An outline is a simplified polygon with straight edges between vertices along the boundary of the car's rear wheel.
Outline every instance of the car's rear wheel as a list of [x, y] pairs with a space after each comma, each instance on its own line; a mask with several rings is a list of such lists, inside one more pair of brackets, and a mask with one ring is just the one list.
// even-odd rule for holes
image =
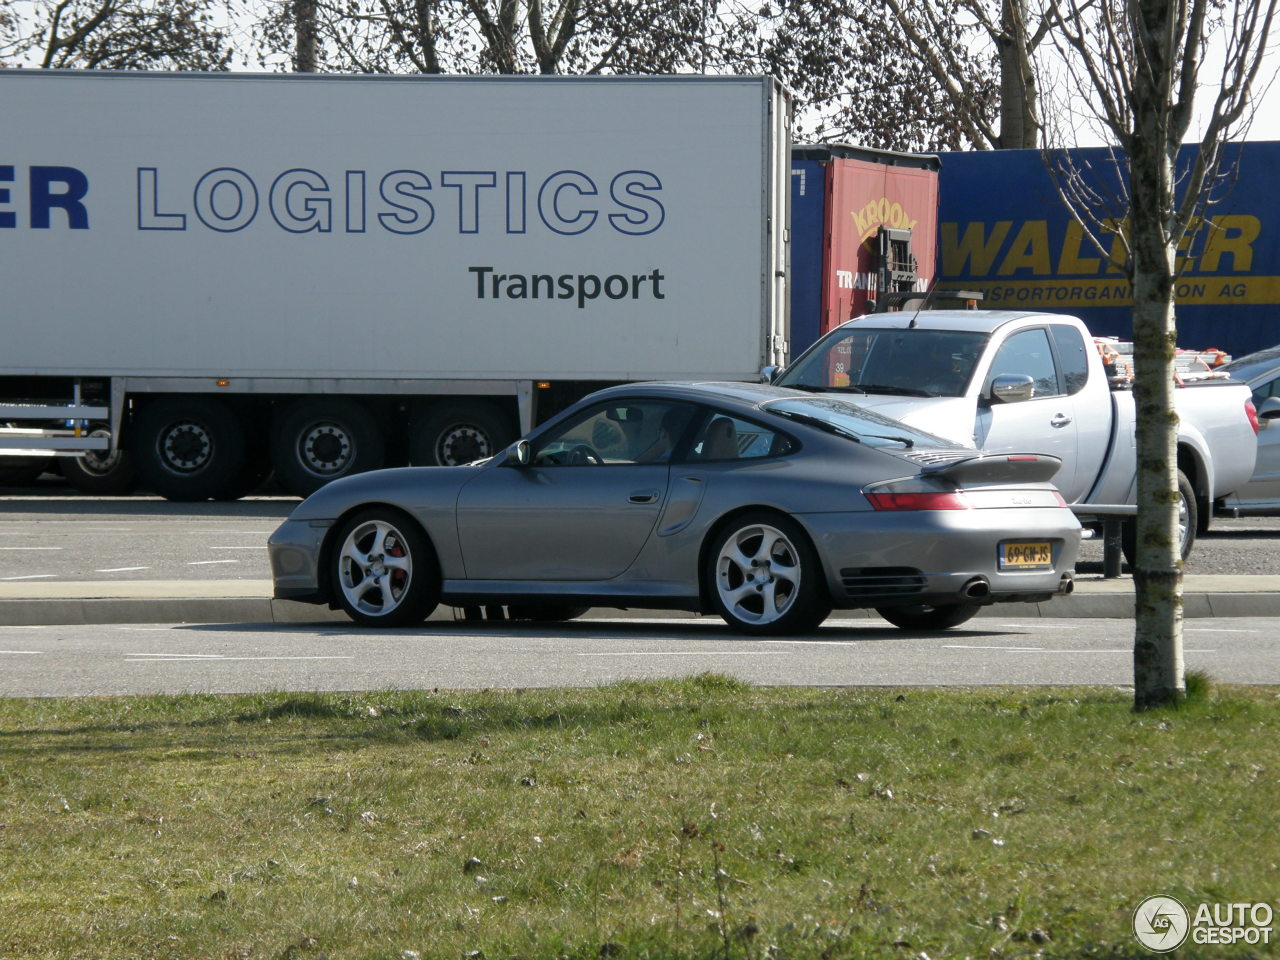
[[948, 629], [960, 625], [975, 616], [981, 608], [980, 604], [958, 602], [934, 605], [921, 604], [905, 606], [877, 607], [876, 612], [895, 626], [907, 630], [935, 631]]
[[735, 518], [716, 535], [706, 555], [704, 575], [708, 593], [717, 612], [733, 629], [750, 634], [782, 635], [810, 632], [825, 620], [832, 608], [819, 559], [803, 528], [786, 516], [758, 511]]
[[371, 508], [352, 517], [339, 531], [330, 566], [334, 594], [345, 612], [359, 624], [376, 627], [399, 627], [421, 623], [439, 603], [441, 582], [438, 563], [430, 541], [411, 518], [390, 508]]

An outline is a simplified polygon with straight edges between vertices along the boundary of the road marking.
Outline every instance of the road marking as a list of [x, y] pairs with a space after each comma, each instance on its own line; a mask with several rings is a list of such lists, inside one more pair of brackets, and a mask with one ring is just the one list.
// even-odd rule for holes
[[122, 572], [127, 572], [145, 570], [150, 568], [146, 566], [129, 566], [131, 567], [109, 568], [99, 569], [93, 572], [105, 573]]
[[0, 650], [0, 655], [40, 655], [44, 651], [5, 650]]
[[1257, 632], [1253, 630], [1242, 630], [1227, 628], [1208, 628], [1194, 627], [1190, 628], [1184, 627], [1184, 633], [1234, 633], [1253, 634]]
[[32, 575], [5, 577], [0, 578], [0, 581], [17, 581], [37, 579], [48, 578], [53, 578], [57, 576], [53, 574], [39, 574], [37, 575]]
[[187, 565], [201, 565], [224, 564], [230, 564], [239, 563], [239, 560], [229, 559], [231, 560], [218, 560], [196, 561], [188, 562]]
[[756, 656], [785, 655], [780, 651], [694, 651], [682, 652], [678, 651], [668, 652], [655, 651], [656, 652], [591, 652], [574, 654], [580, 657], [615, 657], [638, 656]]
[[252, 546], [209, 546], [208, 549], [215, 550], [240, 550], [244, 551], [253, 550], [266, 550], [265, 543]]
[[968, 645], [948, 644], [943, 647], [950, 649], [983, 650], [1014, 651], [1019, 652], [1046, 652], [1046, 648], [1036, 647], [983, 646], [975, 645]]
[[0, 547], [0, 551], [60, 551], [64, 549], [63, 547], [53, 546], [18, 546], [16, 547]]
[[354, 656], [276, 656], [254, 657], [231, 657], [216, 655], [126, 655], [124, 662], [129, 663], [152, 662], [196, 663], [201, 662], [262, 661], [334, 660], [339, 659], [346, 660], [353, 660]]

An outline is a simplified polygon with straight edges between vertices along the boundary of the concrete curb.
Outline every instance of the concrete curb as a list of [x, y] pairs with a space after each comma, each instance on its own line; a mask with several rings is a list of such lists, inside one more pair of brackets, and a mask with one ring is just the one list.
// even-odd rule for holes
[[[203, 581], [197, 584], [140, 581], [97, 584], [43, 584], [29, 592], [43, 595], [21, 597], [12, 585], [0, 594], [0, 626], [40, 626], [147, 623], [351, 623], [345, 614], [324, 607], [270, 598], [257, 582]], [[1275, 577], [1201, 577], [1184, 586], [1184, 618], [1280, 617], [1280, 594]], [[1037, 604], [998, 604], [983, 610], [981, 616], [1011, 618], [1099, 618], [1132, 619], [1134, 611], [1133, 581], [1126, 579], [1081, 582], [1072, 595]], [[586, 619], [665, 619], [691, 616], [679, 611], [597, 609], [586, 615]], [[462, 618], [452, 607], [441, 607], [432, 614], [430, 621], [451, 621]], [[839, 619], [878, 618], [873, 610], [836, 611]]]

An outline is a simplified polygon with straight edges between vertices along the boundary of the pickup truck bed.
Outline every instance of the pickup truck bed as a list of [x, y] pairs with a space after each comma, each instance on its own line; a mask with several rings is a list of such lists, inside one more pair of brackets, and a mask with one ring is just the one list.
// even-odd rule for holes
[[[875, 314], [853, 320], [831, 331], [774, 379], [776, 384], [808, 391], [854, 394], [859, 403], [938, 435], [989, 452], [1033, 452], [1058, 456], [1064, 463], [1054, 482], [1085, 524], [1097, 525], [1105, 518], [1132, 511], [1136, 501], [1136, 413], [1132, 391], [1114, 385], [1088, 330], [1079, 319], [1066, 315], [1008, 311], [947, 310]], [[1179, 421], [1177, 451], [1179, 469], [1184, 473], [1184, 556], [1188, 554], [1197, 530], [1207, 528], [1215, 503], [1243, 485], [1252, 474], [1256, 452], [1256, 428], [1248, 386], [1228, 379], [1190, 382], [1174, 392]]]

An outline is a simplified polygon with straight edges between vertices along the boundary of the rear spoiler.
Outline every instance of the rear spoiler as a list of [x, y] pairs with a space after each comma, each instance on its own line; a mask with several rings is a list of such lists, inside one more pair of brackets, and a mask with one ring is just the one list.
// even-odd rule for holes
[[980, 455], [924, 467], [922, 474], [928, 476], [942, 477], [957, 483], [979, 483], [1042, 482], [1051, 480], [1061, 467], [1062, 459], [1049, 455], [1021, 453], [1008, 454]]

